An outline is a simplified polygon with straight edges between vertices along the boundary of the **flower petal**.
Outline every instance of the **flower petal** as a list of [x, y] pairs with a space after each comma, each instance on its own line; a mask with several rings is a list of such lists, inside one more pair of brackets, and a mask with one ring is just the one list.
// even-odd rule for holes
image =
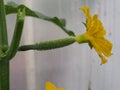
[[103, 64], [107, 62], [107, 60], [103, 55], [107, 56], [108, 57], [112, 55], [111, 51], [112, 47], [112, 43], [106, 39], [104, 37], [106, 33], [106, 31], [103, 26], [102, 22], [98, 19], [98, 15], [96, 14], [93, 15], [93, 17], [91, 17], [89, 8], [88, 7], [84, 7], [80, 9], [84, 12], [84, 13], [86, 17], [86, 22], [87, 20], [86, 25], [87, 32], [85, 34], [86, 41], [87, 39], [91, 44], [92, 46], [101, 58], [102, 61], [102, 65]]
[[112, 43], [107, 40], [108, 39], [102, 38], [100, 39], [96, 39], [97, 44], [98, 44], [101, 51], [104, 55], [108, 57], [112, 55], [111, 51], [112, 47]]
[[46, 82], [46, 90], [56, 90], [57, 89], [55, 85], [50, 82]]
[[66, 90], [63, 88], [56, 88], [56, 86], [50, 82], [48, 82], [50, 81], [46, 82], [46, 90]]
[[88, 7], [86, 6], [81, 8], [80, 8], [84, 13], [87, 19], [88, 19], [92, 16], [90, 16], [90, 11]]
[[87, 27], [88, 31], [92, 36], [99, 37], [103, 37], [106, 33], [106, 31], [105, 31], [103, 26], [101, 22], [98, 18], [98, 16], [99, 15], [95, 14], [92, 19], [90, 24], [92, 24], [88, 26], [90, 27]]
[[108, 61], [105, 57], [101, 55], [100, 58], [101, 56], [101, 64], [104, 64], [108, 62]]

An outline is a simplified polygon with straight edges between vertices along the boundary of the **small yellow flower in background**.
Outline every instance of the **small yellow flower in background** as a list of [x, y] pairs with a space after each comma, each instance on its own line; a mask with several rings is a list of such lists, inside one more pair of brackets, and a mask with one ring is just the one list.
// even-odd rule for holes
[[106, 60], [105, 56], [108, 57], [112, 55], [111, 51], [112, 47], [112, 43], [108, 40], [104, 38], [104, 37], [106, 33], [106, 32], [103, 26], [101, 21], [98, 19], [98, 15], [96, 14], [95, 13], [92, 17], [90, 14], [90, 11], [88, 7], [82, 7], [81, 9], [84, 13], [86, 17], [86, 22], [85, 24], [87, 32], [84, 34], [82, 34], [82, 38], [84, 36], [83, 40], [80, 41], [81, 36], [81, 35], [76, 36], [76, 41], [80, 43], [81, 43], [81, 41], [89, 41], [92, 46], [98, 54], [100, 57], [102, 61], [101, 64], [105, 64], [107, 62], [107, 58]]
[[66, 90], [63, 88], [58, 88], [53, 84], [50, 82], [46, 82], [46, 90]]

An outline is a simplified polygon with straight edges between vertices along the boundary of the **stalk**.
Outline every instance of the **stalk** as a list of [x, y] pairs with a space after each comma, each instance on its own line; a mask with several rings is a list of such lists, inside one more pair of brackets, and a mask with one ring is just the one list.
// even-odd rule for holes
[[0, 90], [9, 90], [9, 61], [8, 61], [2, 60], [4, 61], [0, 61]]
[[[0, 46], [3, 46], [1, 47], [5, 46], [9, 45], [8, 44], [7, 29], [6, 24], [6, 16], [5, 11], [4, 0], [0, 0]], [[6, 59], [1, 59], [1, 56], [0, 58], [0, 90], [9, 90], [9, 61], [5, 60]], [[2, 52], [1, 50], [0, 52]]]
[[16, 54], [18, 50], [19, 45], [21, 38], [24, 24], [25, 14], [25, 8], [22, 8], [18, 10], [16, 23], [14, 33], [11, 44], [7, 51], [6, 50], [6, 55], [1, 59], [10, 60], [11, 60]]
[[8, 41], [7, 32], [6, 21], [6, 17], [5, 10], [4, 1], [2, 0], [0, 0], [0, 45], [5, 46], [3, 45], [8, 45]]

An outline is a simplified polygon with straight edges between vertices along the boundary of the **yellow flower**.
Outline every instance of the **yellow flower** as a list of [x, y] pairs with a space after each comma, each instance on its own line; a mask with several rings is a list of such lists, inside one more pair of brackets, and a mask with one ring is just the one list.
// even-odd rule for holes
[[[101, 64], [103, 64], [107, 62], [107, 58], [106, 60], [105, 56], [108, 57], [112, 55], [111, 51], [112, 47], [112, 43], [106, 39], [105, 39], [104, 35], [105, 37], [106, 32], [103, 26], [101, 21], [98, 19], [98, 15], [96, 14], [95, 13], [92, 17], [90, 14], [90, 11], [88, 7], [82, 7], [81, 9], [84, 13], [86, 17], [86, 25], [85, 23], [86, 29], [87, 31], [84, 35], [85, 40], [88, 40], [92, 46], [98, 54], [100, 57], [102, 61]], [[80, 35], [76, 37], [77, 42], [81, 43], [79, 42], [81, 42], [80, 39]]]
[[56, 88], [56, 86], [50, 82], [46, 82], [46, 90], [66, 90], [63, 88]]

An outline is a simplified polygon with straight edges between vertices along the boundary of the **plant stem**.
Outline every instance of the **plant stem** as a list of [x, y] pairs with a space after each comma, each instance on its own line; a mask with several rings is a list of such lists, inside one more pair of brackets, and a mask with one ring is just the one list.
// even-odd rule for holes
[[25, 9], [23, 8], [22, 8], [18, 10], [16, 23], [14, 33], [11, 44], [6, 53], [6, 55], [1, 59], [10, 60], [16, 55], [16, 54], [18, 50], [19, 45], [21, 38], [24, 24], [25, 13]]
[[[7, 46], [8, 44], [7, 30], [6, 23], [6, 16], [5, 11], [4, 0], [0, 0], [0, 46]], [[0, 62], [0, 90], [9, 90], [9, 61], [5, 60], [6, 59], [1, 59]]]
[[0, 90], [9, 90], [9, 61], [2, 60], [1, 62], [0, 60]]
[[7, 31], [6, 22], [6, 17], [5, 10], [4, 1], [2, 0], [0, 0], [0, 45], [5, 46], [3, 45], [8, 45]]

